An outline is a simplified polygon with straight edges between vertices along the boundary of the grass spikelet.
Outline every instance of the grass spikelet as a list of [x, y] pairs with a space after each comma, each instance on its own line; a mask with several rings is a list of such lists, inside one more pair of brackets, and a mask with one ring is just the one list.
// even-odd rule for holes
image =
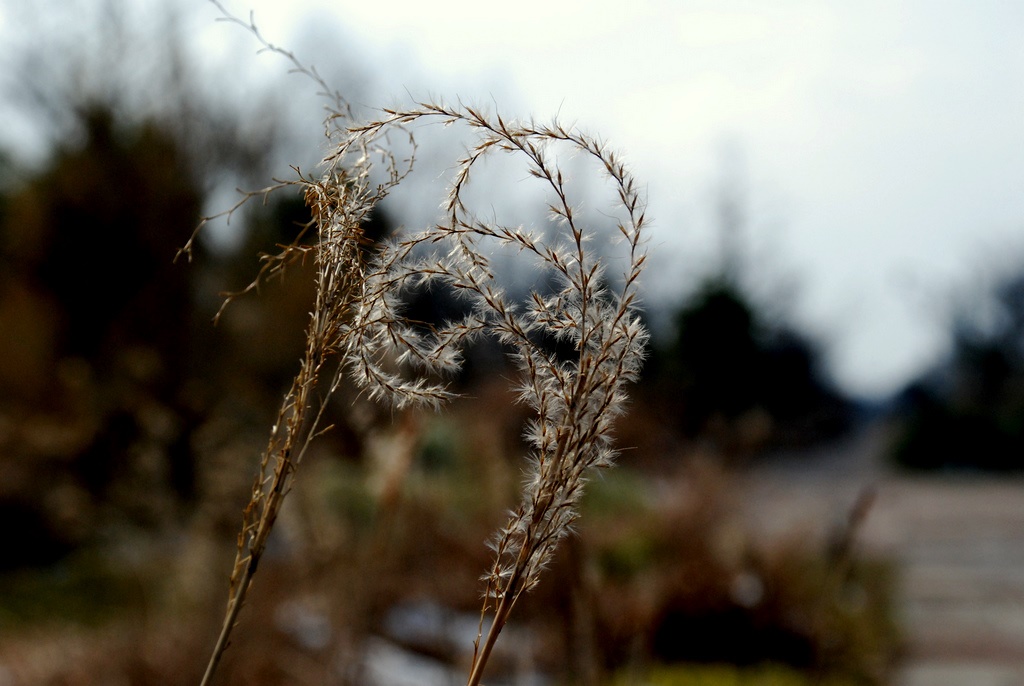
[[[289, 245], [266, 263], [260, 279], [311, 253], [315, 260], [317, 288], [302, 365], [283, 401], [259, 467], [239, 537], [225, 622], [202, 684], [210, 683], [282, 505], [308, 446], [318, 432], [325, 405], [347, 376], [372, 399], [400, 408], [411, 406], [439, 407], [453, 396], [443, 380], [461, 367], [461, 349], [480, 336], [493, 336], [507, 346], [520, 373], [519, 399], [536, 412], [526, 434], [531, 446], [530, 467], [520, 502], [493, 541], [494, 563], [485, 576], [484, 601], [468, 686], [480, 684], [490, 653], [518, 598], [536, 584], [560, 541], [571, 532], [588, 474], [613, 462], [611, 425], [626, 400], [625, 388], [638, 373], [648, 335], [635, 313], [637, 280], [644, 264], [644, 202], [628, 169], [601, 140], [557, 123], [516, 122], [464, 103], [424, 102], [408, 108], [383, 109], [380, 119], [353, 125], [346, 103], [291, 54], [266, 42], [251, 22], [238, 22], [250, 30], [267, 50], [282, 54], [333, 98], [326, 129], [331, 146], [317, 178], [302, 176], [274, 187], [299, 186], [313, 215], [314, 245]], [[464, 127], [473, 140], [453, 170], [440, 222], [416, 233], [404, 232], [368, 253], [360, 230], [375, 205], [413, 172], [415, 145], [413, 133], [428, 125]], [[515, 156], [543, 187], [554, 230], [543, 233], [481, 219], [466, 196], [480, 161], [497, 154]], [[591, 246], [600, 227], [587, 225], [572, 202], [569, 179], [558, 164], [564, 153], [591, 158], [611, 181], [617, 206], [615, 222], [625, 269], [613, 278]], [[424, 331], [402, 317], [402, 294], [412, 287], [452, 288], [471, 306], [468, 316]], [[554, 293], [531, 292], [525, 303], [511, 301], [490, 265], [489, 248], [510, 246], [557, 285]], [[545, 338], [568, 344], [573, 354], [559, 356], [539, 342]], [[389, 141], [400, 138], [414, 153], [399, 160]], [[486, 616], [493, 617], [486, 634], [482, 630]]]

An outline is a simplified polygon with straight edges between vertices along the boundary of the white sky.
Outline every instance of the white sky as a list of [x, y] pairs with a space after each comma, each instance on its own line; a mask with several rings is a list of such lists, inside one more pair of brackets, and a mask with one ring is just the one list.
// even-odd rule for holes
[[[647, 277], [653, 298], [679, 298], [713, 252], [713, 186], [722, 173], [723, 150], [730, 150], [747, 195], [747, 238], [758, 264], [753, 276], [778, 286], [796, 282], [781, 304], [808, 331], [826, 342], [833, 374], [847, 390], [871, 396], [892, 392], [934, 363], [947, 347], [943, 307], [984, 272], [1024, 258], [1024, 4], [1013, 0], [823, 2], [819, 0], [760, 1], [520, 0], [515, 3], [336, 0], [223, 0], [229, 10], [245, 18], [251, 8], [267, 39], [288, 47], [329, 74], [340, 66], [322, 62], [347, 58], [382, 106], [434, 95], [490, 104], [511, 115], [559, 116], [605, 138], [629, 160], [638, 178], [648, 181], [655, 262]], [[194, 0], [200, 41], [210, 50], [228, 43], [258, 67], [268, 64], [241, 29], [213, 22], [217, 9], [201, 0]]]

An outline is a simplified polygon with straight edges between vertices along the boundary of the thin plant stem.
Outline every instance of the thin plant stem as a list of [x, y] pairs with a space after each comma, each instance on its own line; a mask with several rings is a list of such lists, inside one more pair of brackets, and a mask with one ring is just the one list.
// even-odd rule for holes
[[[229, 637], [238, 618], [242, 605], [244, 594], [239, 593], [231, 601], [217, 640], [203, 677], [200, 686], [209, 686], [218, 667], [222, 657], [228, 646]], [[251, 581], [256, 568], [256, 563], [247, 564], [240, 583], [248, 585]]]
[[475, 655], [468, 681], [466, 686], [478, 686], [481, 682], [487, 663], [499, 636], [511, 612], [514, 601], [509, 600], [510, 596], [504, 596], [495, 610], [494, 617], [478, 653]]

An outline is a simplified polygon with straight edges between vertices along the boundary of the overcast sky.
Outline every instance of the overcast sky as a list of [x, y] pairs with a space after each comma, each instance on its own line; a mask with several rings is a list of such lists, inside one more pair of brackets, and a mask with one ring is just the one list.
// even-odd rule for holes
[[[631, 161], [636, 176], [647, 181], [657, 260], [647, 276], [653, 299], [679, 299], [693, 282], [679, 275], [698, 273], [714, 256], [714, 187], [725, 173], [740, 187], [749, 219], [745, 240], [755, 264], [753, 275], [803, 327], [826, 343], [833, 374], [846, 390], [875, 396], [894, 391], [939, 359], [948, 344], [944, 311], [955, 296], [995, 269], [1009, 269], [1024, 251], [1024, 3], [977, 0], [903, 2], [864, 0], [857, 2], [623, 1], [523, 0], [514, 3], [335, 0], [223, 0], [229, 10], [245, 17], [251, 8], [265, 35], [331, 73], [338, 65], [320, 63], [348, 59], [370, 84], [363, 93], [388, 105], [433, 95], [491, 104], [512, 115], [559, 118], [600, 134]], [[240, 29], [212, 21], [218, 12], [203, 0], [194, 0], [197, 41], [212, 51], [229, 44], [258, 65], [265, 63]]]

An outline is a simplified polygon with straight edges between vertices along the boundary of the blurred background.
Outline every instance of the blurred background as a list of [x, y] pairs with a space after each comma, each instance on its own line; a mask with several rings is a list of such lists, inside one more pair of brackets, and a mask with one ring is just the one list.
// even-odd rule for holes
[[[1004, 684], [1024, 681], [1024, 122], [1024, 10], [1011, 3], [633, 3], [518, 3], [514, 8], [473, 4], [230, 1], [224, 6], [320, 72], [365, 117], [376, 108], [432, 98], [456, 99], [518, 117], [578, 124], [623, 153], [649, 194], [651, 260], [642, 289], [653, 340], [641, 383], [617, 429], [620, 465], [591, 482], [577, 533], [502, 635], [488, 684]], [[223, 292], [244, 288], [260, 270], [259, 255], [296, 238], [309, 215], [297, 193], [281, 192], [206, 227], [191, 263], [172, 261], [202, 217], [227, 210], [247, 191], [316, 167], [325, 150], [323, 101], [313, 85], [204, 0], [72, 0], [44, 10], [21, 0], [0, 0], [0, 465], [0, 510], [9, 542], [0, 550], [0, 684], [197, 684], [221, 622], [240, 515], [281, 398], [298, 366], [314, 286], [305, 267], [233, 302], [214, 327]], [[334, 429], [315, 444], [280, 522], [217, 681], [224, 684], [462, 684], [475, 635], [488, 540], [515, 501], [523, 466], [525, 409], [514, 404], [500, 350], [480, 343], [456, 384], [465, 397], [440, 416], [384, 412], [347, 389], [332, 409]], [[379, 208], [367, 233], [376, 236], [434, 220], [440, 189], [430, 174]], [[479, 191], [502, 213], [513, 204], [526, 224], [543, 222], [544, 199], [499, 170]], [[466, 143], [446, 136], [420, 141], [425, 165], [451, 166]], [[432, 293], [411, 304], [418, 318], [440, 320], [457, 312], [458, 302]]]

